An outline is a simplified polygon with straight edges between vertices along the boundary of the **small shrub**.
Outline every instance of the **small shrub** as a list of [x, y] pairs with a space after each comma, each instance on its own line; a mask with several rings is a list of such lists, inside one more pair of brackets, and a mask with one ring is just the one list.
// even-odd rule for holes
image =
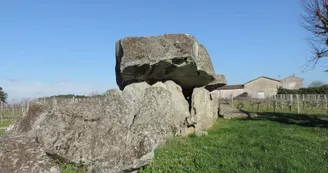
[[86, 167], [81, 164], [68, 163], [62, 162], [58, 160], [56, 160], [55, 163], [59, 166], [60, 170], [61, 173], [87, 173]]

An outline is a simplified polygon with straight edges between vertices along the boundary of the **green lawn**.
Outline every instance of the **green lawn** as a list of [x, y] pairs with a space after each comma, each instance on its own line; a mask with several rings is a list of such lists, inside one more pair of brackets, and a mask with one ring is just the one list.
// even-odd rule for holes
[[[328, 121], [317, 118], [319, 116], [314, 116], [272, 113], [259, 113], [259, 118], [248, 120], [218, 120], [210, 131], [208, 136], [197, 137], [193, 135], [189, 137], [176, 137], [169, 140], [166, 145], [155, 150], [155, 158], [150, 166], [143, 168], [142, 172], [195, 172], [199, 173], [212, 172], [239, 172], [243, 173], [248, 172], [252, 173], [256, 172], [267, 173], [274, 172], [278, 173], [281, 172], [328, 173]], [[320, 115], [323, 117], [328, 117], [327, 115]]]
[[4, 134], [5, 132], [5, 130], [4, 129], [0, 129], [0, 135]]
[[12, 125], [13, 120], [9, 119], [4, 119], [2, 123], [1, 122], [0, 120], [0, 127], [8, 127], [11, 123]]
[[4, 118], [2, 122], [0, 120], [0, 135], [4, 134], [5, 132], [6, 131], [2, 128], [5, 128], [9, 126], [13, 123], [14, 123], [16, 117], [17, 119], [18, 115], [16, 116], [17, 117], [13, 116], [12, 112], [6, 111], [4, 113]]

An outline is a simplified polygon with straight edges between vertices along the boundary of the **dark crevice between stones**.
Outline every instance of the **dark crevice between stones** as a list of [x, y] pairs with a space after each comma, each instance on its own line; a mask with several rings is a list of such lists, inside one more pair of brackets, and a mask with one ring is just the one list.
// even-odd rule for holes
[[191, 88], [187, 89], [182, 89], [183, 94], [188, 103], [189, 107], [189, 113], [191, 113], [192, 101], [192, 93], [194, 88]]
[[131, 130], [132, 125], [134, 125], [136, 117], [137, 117], [137, 115], [136, 113], [133, 117], [132, 122], [129, 127], [129, 130]]
[[122, 49], [121, 41], [117, 41], [116, 44], [116, 63], [115, 67], [116, 77], [116, 81], [120, 89], [123, 90], [124, 86], [123, 85], [122, 77], [120, 69], [121, 61], [124, 54], [123, 47]]
[[[185, 57], [178, 57], [170, 59], [166, 59], [158, 62], [154, 64], [142, 64], [125, 67], [119, 75], [118, 81], [122, 81], [117, 85], [121, 85], [120, 87], [121, 91], [126, 86], [130, 84], [144, 81], [151, 85], [159, 81], [163, 82], [169, 80], [173, 81], [184, 89], [184, 94], [186, 98], [190, 96], [194, 87], [201, 87], [206, 85], [214, 80], [214, 77], [206, 72], [201, 70], [197, 70], [197, 66], [196, 62], [191, 57], [187, 56]], [[119, 66], [117, 64], [116, 69], [117, 73], [120, 72]], [[123, 52], [118, 51], [117, 55], [118, 54], [123, 54]]]
[[216, 89], [226, 85], [227, 84], [221, 83], [223, 84], [209, 85], [205, 86], [206, 89], [211, 92], [212, 91]]
[[187, 63], [188, 61], [188, 57], [183, 57], [185, 58], [174, 58], [172, 59], [172, 63], [176, 65], [180, 65], [184, 63], [185, 61]]

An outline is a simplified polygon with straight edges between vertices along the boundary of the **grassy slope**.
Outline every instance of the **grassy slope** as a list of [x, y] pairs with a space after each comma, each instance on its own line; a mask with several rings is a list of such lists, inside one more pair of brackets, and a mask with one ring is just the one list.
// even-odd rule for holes
[[267, 172], [313, 172], [317, 173], [319, 172], [328, 173], [328, 123], [320, 122], [326, 128], [318, 127], [311, 127], [316, 125], [313, 117], [305, 120], [296, 118], [273, 116], [269, 118], [260, 118], [256, 120], [219, 120], [209, 132], [208, 136], [197, 137], [193, 136], [185, 138], [181, 137], [174, 138], [168, 141], [165, 147], [160, 148], [155, 151], [155, 158], [152, 164], [141, 171], [143, 172], [241, 172]]
[[4, 134], [5, 132], [5, 130], [4, 129], [0, 129], [0, 135]]

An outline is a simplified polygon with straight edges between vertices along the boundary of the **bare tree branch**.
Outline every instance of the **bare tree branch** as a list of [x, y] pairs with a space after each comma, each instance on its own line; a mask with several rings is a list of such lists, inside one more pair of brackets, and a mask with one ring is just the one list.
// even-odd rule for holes
[[313, 57], [307, 60], [307, 64], [303, 67], [305, 67], [303, 71], [306, 70], [310, 70], [314, 69], [320, 59], [328, 57], [328, 0], [301, 0], [304, 8], [305, 12], [302, 16], [303, 20], [302, 26], [307, 30], [313, 35], [313, 39], [314, 40], [310, 41], [310, 46], [312, 50]]

